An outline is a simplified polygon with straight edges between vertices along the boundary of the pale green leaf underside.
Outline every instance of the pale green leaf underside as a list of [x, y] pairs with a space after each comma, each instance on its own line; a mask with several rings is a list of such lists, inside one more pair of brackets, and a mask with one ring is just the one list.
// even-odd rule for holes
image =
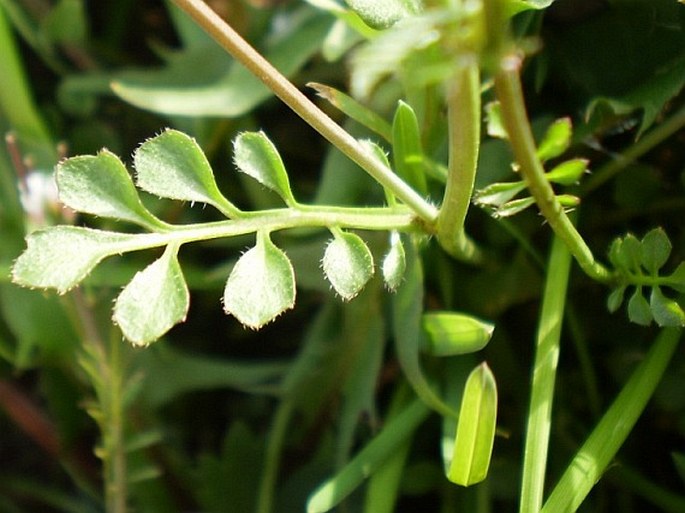
[[494, 376], [488, 366], [484, 363], [475, 369], [469, 376], [466, 383], [460, 411], [454, 450], [454, 455], [448, 471], [448, 477], [452, 482], [464, 486], [475, 484], [485, 479], [489, 468], [496, 427], [497, 405], [497, 390]]
[[326, 248], [322, 262], [324, 273], [336, 292], [345, 300], [349, 300], [355, 297], [373, 275], [374, 271], [373, 258], [369, 249], [361, 238], [356, 234], [345, 232], [339, 232]]
[[15, 262], [12, 272], [12, 280], [19, 285], [41, 288], [54, 288], [61, 294], [76, 286], [104, 258], [137, 248], [136, 239], [142, 235], [118, 233], [71, 226], [57, 226], [31, 233], [27, 238], [27, 248]]
[[406, 269], [406, 255], [404, 247], [398, 232], [391, 232], [391, 245], [383, 260], [382, 267], [383, 280], [390, 291], [395, 291], [402, 283]]
[[276, 318], [280, 314], [294, 306], [296, 293], [294, 270], [287, 256], [270, 241], [268, 234], [258, 233], [256, 246], [244, 253], [236, 263], [226, 283], [223, 300], [225, 312], [231, 314], [243, 324], [253, 329], [257, 329]]
[[211, 204], [226, 214], [234, 213], [235, 209], [221, 193], [218, 188], [210, 165], [196, 141], [187, 135], [178, 131], [169, 129], [157, 136], [146, 141], [135, 151], [134, 158], [137, 184], [141, 189], [158, 196], [172, 199]]
[[252, 177], [281, 196], [287, 205], [292, 206], [296, 203], [291, 190], [286, 169], [276, 148], [264, 133], [260, 132], [245, 132], [236, 137], [233, 144], [234, 150], [234, 162], [240, 171]]
[[79, 156], [67, 159], [57, 166], [56, 173], [60, 200], [69, 207], [77, 211], [94, 215], [128, 221], [145, 226], [158, 226], [162, 223], [149, 212], [142, 204], [132, 180], [124, 165], [118, 157], [107, 150], [103, 150], [95, 156]]
[[117, 298], [114, 309], [114, 319], [121, 329], [125, 337], [135, 345], [147, 345], [161, 337], [174, 325], [184, 321], [189, 307], [189, 292], [177, 258], [178, 246], [169, 245], [162, 256], [143, 270], [137, 273]]

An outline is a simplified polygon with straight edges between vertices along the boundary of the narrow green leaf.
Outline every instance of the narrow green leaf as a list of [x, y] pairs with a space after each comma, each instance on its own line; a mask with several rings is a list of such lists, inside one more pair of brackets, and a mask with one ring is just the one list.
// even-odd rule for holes
[[56, 178], [59, 189], [60, 200], [67, 206], [77, 211], [94, 215], [128, 221], [147, 227], [164, 224], [155, 217], [143, 206], [132, 180], [124, 165], [118, 157], [107, 150], [103, 150], [95, 156], [79, 156], [67, 159], [59, 164], [56, 169]]
[[496, 207], [500, 207], [511, 200], [525, 188], [525, 184], [522, 180], [515, 182], [499, 182], [491, 184], [477, 191], [474, 196], [473, 202], [478, 205], [483, 205]]
[[313, 88], [319, 96], [325, 99], [346, 115], [380, 136], [388, 142], [392, 142], [392, 127], [387, 121], [373, 111], [350, 96], [332, 87], [314, 82], [309, 82], [307, 86]]
[[177, 258], [178, 246], [169, 244], [160, 258], [138, 273], [134, 277], [118, 296], [114, 308], [114, 321], [118, 324], [124, 335], [135, 346], [146, 346], [158, 339], [175, 325], [185, 320], [189, 306], [189, 292]]
[[555, 183], [568, 186], [577, 184], [583, 174], [587, 172], [588, 159], [576, 158], [561, 163], [553, 168], [550, 172], [546, 173], [546, 176], [549, 181]]
[[235, 217], [240, 212], [219, 192], [211, 167], [202, 150], [194, 139], [179, 131], [168, 129], [161, 134], [144, 142], [134, 153], [134, 163], [136, 170], [137, 185], [146, 191], [162, 197], [193, 202], [202, 202], [212, 205], [229, 217]]
[[525, 210], [535, 204], [534, 198], [530, 197], [515, 199], [504, 204], [495, 210], [494, 217], [499, 218], [510, 217], [519, 213]]
[[350, 300], [358, 294], [374, 273], [373, 257], [368, 247], [360, 237], [353, 233], [335, 230], [333, 239], [326, 248], [322, 262], [324, 273], [336, 292], [345, 300]]
[[469, 486], [482, 481], [486, 478], [490, 463], [496, 427], [497, 407], [497, 389], [494, 376], [485, 362], [472, 371], [466, 383], [460, 410], [455, 441], [454, 454], [448, 473], [450, 481], [463, 486]]
[[367, 478], [372, 474], [391, 456], [396, 452], [426, 418], [430, 412], [422, 402], [417, 400], [412, 403], [396, 416], [387, 422], [382, 431], [368, 444], [342, 469], [334, 476], [322, 484], [309, 498], [307, 502], [307, 513], [323, 513], [332, 509], [351, 493]]
[[393, 335], [396, 349], [397, 357], [405, 376], [420, 399], [442, 415], [456, 418], [458, 414], [456, 410], [446, 403], [440, 395], [436, 392], [423, 371], [420, 358], [423, 331], [421, 326], [424, 304], [424, 279], [422, 266], [415, 243], [412, 241], [406, 245], [407, 269], [405, 275], [405, 280], [392, 298]]
[[385, 284], [389, 290], [394, 292], [400, 285], [403, 281], [406, 268], [406, 256], [400, 233], [393, 231], [390, 235], [390, 247], [383, 260], [382, 267], [382, 272]]
[[587, 495], [599, 480], [628, 436], [657, 386], [677, 347], [681, 336], [681, 329], [667, 328], [661, 332], [647, 354], [575, 456], [554, 488], [540, 513], [576, 512]]
[[561, 118], [552, 123], [538, 146], [537, 153], [539, 159], [543, 162], [559, 156], [565, 152], [570, 145], [572, 133], [572, 126], [570, 118]]
[[663, 294], [658, 286], [653, 286], [650, 296], [650, 304], [651, 312], [657, 324], [661, 327], [680, 327], [685, 326], [685, 314], [679, 304], [675, 301], [663, 295]]
[[400, 100], [394, 116], [392, 130], [393, 160], [395, 164], [395, 169], [399, 176], [412, 186], [416, 190], [425, 196], [428, 192], [423, 163], [424, 158], [418, 121], [416, 115], [410, 105]]
[[625, 293], [626, 287], [625, 285], [614, 288], [608, 298], [607, 302], [607, 306], [608, 310], [612, 313], [616, 312], [620, 307], [623, 302]]
[[641, 241], [641, 262], [647, 271], [653, 275], [657, 275], [659, 270], [667, 261], [671, 253], [672, 247], [671, 243], [665, 231], [661, 228], [655, 228], [646, 234]]
[[570, 208], [580, 205], [580, 198], [576, 196], [567, 194], [561, 194], [556, 196], [559, 202], [563, 207]]
[[634, 293], [631, 297], [628, 303], [628, 315], [630, 320], [640, 325], [647, 326], [651, 324], [653, 318], [649, 303], [647, 302], [642, 293], [641, 287], [637, 287]]
[[27, 238], [27, 248], [16, 261], [12, 270], [12, 280], [22, 286], [56, 289], [58, 293], [63, 294], [83, 280], [100, 261], [109, 256], [136, 249], [135, 240], [142, 235], [118, 233], [71, 226], [58, 226], [32, 232]]
[[491, 338], [494, 329], [494, 325], [469, 315], [456, 312], [429, 312], [422, 315], [422, 325], [427, 337], [427, 351], [434, 356], [449, 356], [460, 355], [475, 352], [484, 348]]
[[296, 294], [294, 270], [290, 261], [283, 251], [274, 245], [266, 232], [258, 232], [256, 245], [241, 256], [231, 272], [226, 284], [223, 298], [224, 310], [249, 328], [256, 329], [273, 320], [280, 314], [294, 306]]
[[279, 194], [288, 206], [294, 206], [296, 202], [292, 194], [286, 169], [277, 149], [264, 133], [260, 132], [244, 132], [237, 136], [233, 143], [235, 164], [240, 171], [252, 177], [268, 188]]

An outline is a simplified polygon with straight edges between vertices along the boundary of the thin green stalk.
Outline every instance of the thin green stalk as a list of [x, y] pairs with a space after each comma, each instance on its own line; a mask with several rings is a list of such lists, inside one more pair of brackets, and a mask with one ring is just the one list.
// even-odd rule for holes
[[573, 459], [550, 495], [543, 508], [542, 513], [572, 512], [576, 511], [612, 461], [649, 401], [661, 379], [678, 345], [681, 335], [681, 328], [667, 328], [662, 330], [647, 354]]
[[450, 86], [447, 99], [449, 133], [448, 144], [449, 152], [448, 173], [444, 195], [437, 222], [437, 237], [443, 247], [452, 255], [468, 260], [476, 259], [478, 250], [474, 244], [466, 235], [464, 226], [474, 187], [480, 143], [481, 110], [480, 93], [480, 74], [476, 59], [459, 69]]
[[581, 194], [584, 196], [592, 192], [609, 180], [656, 146], [685, 126], [685, 107], [683, 107], [666, 120], [651, 130], [643, 137], [630, 146], [627, 150], [598, 169], [586, 180], [581, 188]]
[[522, 58], [514, 53], [503, 58], [495, 77], [495, 87], [497, 96], [500, 102], [504, 124], [517, 162], [531, 194], [535, 200], [541, 212], [555, 233], [567, 246], [569, 250], [585, 273], [592, 278], [601, 282], [608, 282], [612, 280], [612, 275], [608, 269], [596, 261], [591, 251], [564, 211], [544, 173], [544, 169], [536, 153], [536, 146], [526, 111], [519, 74]]
[[521, 492], [520, 513], [537, 513], [542, 506], [552, 407], [559, 351], [559, 345], [566, 298], [566, 293], [570, 271], [571, 255], [562, 241], [555, 236], [552, 246], [542, 304], [540, 322], [537, 333], [536, 350], [533, 372], [530, 403], [524, 453], [523, 471]]
[[256, 513], [271, 513], [273, 510], [279, 468], [288, 426], [293, 413], [293, 403], [289, 400], [285, 400], [279, 404], [275, 414], [268, 438], [265, 458], [265, 462], [257, 498]]
[[343, 153], [360, 166], [384, 187], [388, 189], [415, 212], [421, 218], [430, 225], [434, 224], [438, 215], [437, 209], [423, 198], [389, 168], [384, 165], [369, 151], [321, 110], [255, 50], [231, 27], [201, 0], [173, 0], [175, 4], [192, 18], [229, 53], [257, 77], [277, 96], [306, 122]]

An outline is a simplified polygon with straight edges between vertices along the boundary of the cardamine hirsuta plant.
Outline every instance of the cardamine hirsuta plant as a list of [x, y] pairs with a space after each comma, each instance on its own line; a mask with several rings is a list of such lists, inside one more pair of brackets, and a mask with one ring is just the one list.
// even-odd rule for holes
[[[576, 136], [570, 116], [533, 126], [528, 116], [520, 74], [545, 41], [529, 37], [519, 21], [543, 12], [553, 0], [334, 1], [308, 0], [306, 27], [323, 33], [323, 50], [332, 60], [351, 51], [349, 92], [321, 82], [307, 84], [342, 117], [355, 122], [365, 135], [359, 138], [328, 115], [203, 2], [195, 0], [172, 1], [236, 60], [334, 147], [373, 179], [375, 204], [349, 205], [302, 201], [291, 186], [292, 172], [265, 130], [244, 129], [232, 139], [232, 167], [271, 193], [272, 207], [243, 208], [229, 178], [219, 180], [197, 139], [177, 129], [162, 129], [134, 150], [131, 169], [110, 150], [63, 159], [54, 170], [61, 204], [82, 215], [77, 223], [44, 226], [26, 235], [26, 248], [11, 266], [13, 283], [69, 295], [77, 293], [98, 265], [128, 253], [158, 249], [156, 260], [135, 273], [114, 300], [112, 320], [133, 346], [149, 347], [187, 319], [192, 295], [184, 273], [182, 252], [186, 246], [231, 239], [250, 242], [223, 277], [222, 309], [247, 328], [258, 330], [297, 307], [298, 273], [287, 250], [317, 233], [316, 260], [338, 302], [349, 303], [356, 335], [354, 359], [324, 343], [331, 339], [332, 312], [316, 317], [308, 336], [316, 341], [283, 377], [280, 402], [267, 442], [255, 506], [258, 513], [277, 511], [279, 472], [289, 426], [309, 402], [320, 402], [341, 378], [348, 412], [343, 447], [331, 476], [308, 494], [307, 512], [316, 513], [335, 509], [368, 479], [364, 512], [393, 511], [413, 436], [433, 412], [442, 418], [441, 449], [445, 479], [465, 488], [487, 480], [497, 429], [498, 392], [493, 372], [480, 356], [498, 327], [467, 311], [430, 307], [425, 276], [427, 261], [437, 251], [469, 269], [503, 266], [475, 233], [467, 233], [467, 217], [485, 214], [516, 235], [513, 221], [532, 210], [553, 239], [549, 260], [543, 264], [545, 280], [537, 335], [518, 502], [521, 513], [576, 511], [609, 466], [652, 395], [677, 346], [685, 317], [677, 295], [685, 290], [685, 263], [674, 261], [672, 241], [661, 226], [622, 235], [605, 247], [594, 249], [574, 223], [584, 195], [616, 170], [591, 171], [593, 162], [575, 152]], [[588, 280], [605, 286], [609, 316], [624, 308], [630, 322], [661, 329], [651, 348], [553, 486], [545, 486], [555, 381], [570, 272], [574, 261]], [[125, 440], [132, 428], [119, 420], [125, 403], [108, 401], [106, 387], [128, 387], [121, 375], [108, 384], [102, 369], [112, 369], [111, 354], [89, 350], [85, 362], [103, 412], [94, 415], [101, 426], [107, 512], [124, 512], [128, 503]], [[370, 392], [379, 378], [386, 328], [395, 345], [394, 354], [403, 376], [393, 394], [382, 428], [353, 455], [354, 421], [373, 399], [353, 396], [362, 381]], [[215, 209], [218, 220], [178, 224], [157, 214], [151, 197]], [[510, 170], [487, 182], [479, 181], [485, 144], [506, 144], [511, 152]], [[122, 99], [149, 109], [144, 89], [125, 79], [111, 86]], [[390, 117], [369, 107], [381, 91], [394, 99]], [[323, 358], [339, 358], [335, 375], [322, 379], [315, 373]], [[366, 367], [364, 352], [374, 351]]]

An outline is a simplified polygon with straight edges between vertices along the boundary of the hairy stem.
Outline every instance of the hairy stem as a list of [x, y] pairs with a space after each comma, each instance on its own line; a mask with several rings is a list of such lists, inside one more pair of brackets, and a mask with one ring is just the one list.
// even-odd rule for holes
[[536, 350], [533, 372], [532, 385], [525, 444], [521, 492], [520, 513], [537, 513], [542, 506], [551, 419], [552, 406], [559, 352], [559, 345], [566, 298], [566, 293], [570, 271], [571, 256], [566, 247], [559, 238], [555, 237], [552, 247], [544, 292], [539, 326], [537, 331]]
[[473, 242], [466, 236], [464, 226], [473, 191], [478, 159], [480, 140], [480, 77], [478, 64], [475, 60], [459, 70], [449, 89], [447, 101], [449, 130], [449, 152], [448, 173], [445, 191], [437, 222], [437, 236], [442, 246], [455, 257], [471, 261], [479, 257], [478, 251]]
[[436, 208], [421, 197], [418, 193], [402, 180], [390, 169], [384, 165], [369, 151], [347, 132], [323, 112], [253, 48], [231, 27], [203, 2], [199, 0], [173, 0], [175, 4], [192, 18], [229, 53], [257, 77], [278, 97], [314, 129], [373, 177], [376, 181], [389, 190], [426, 222], [432, 224], [436, 221], [438, 213]]
[[544, 173], [544, 169], [536, 153], [536, 146], [526, 111], [519, 74], [522, 58], [514, 53], [504, 57], [495, 76], [495, 90], [500, 103], [504, 123], [516, 160], [520, 167], [520, 172], [526, 183], [542, 214], [556, 234], [567, 246], [569, 250], [585, 273], [592, 278], [601, 282], [610, 282], [614, 276], [606, 268], [596, 261], [591, 251], [564, 211]]

